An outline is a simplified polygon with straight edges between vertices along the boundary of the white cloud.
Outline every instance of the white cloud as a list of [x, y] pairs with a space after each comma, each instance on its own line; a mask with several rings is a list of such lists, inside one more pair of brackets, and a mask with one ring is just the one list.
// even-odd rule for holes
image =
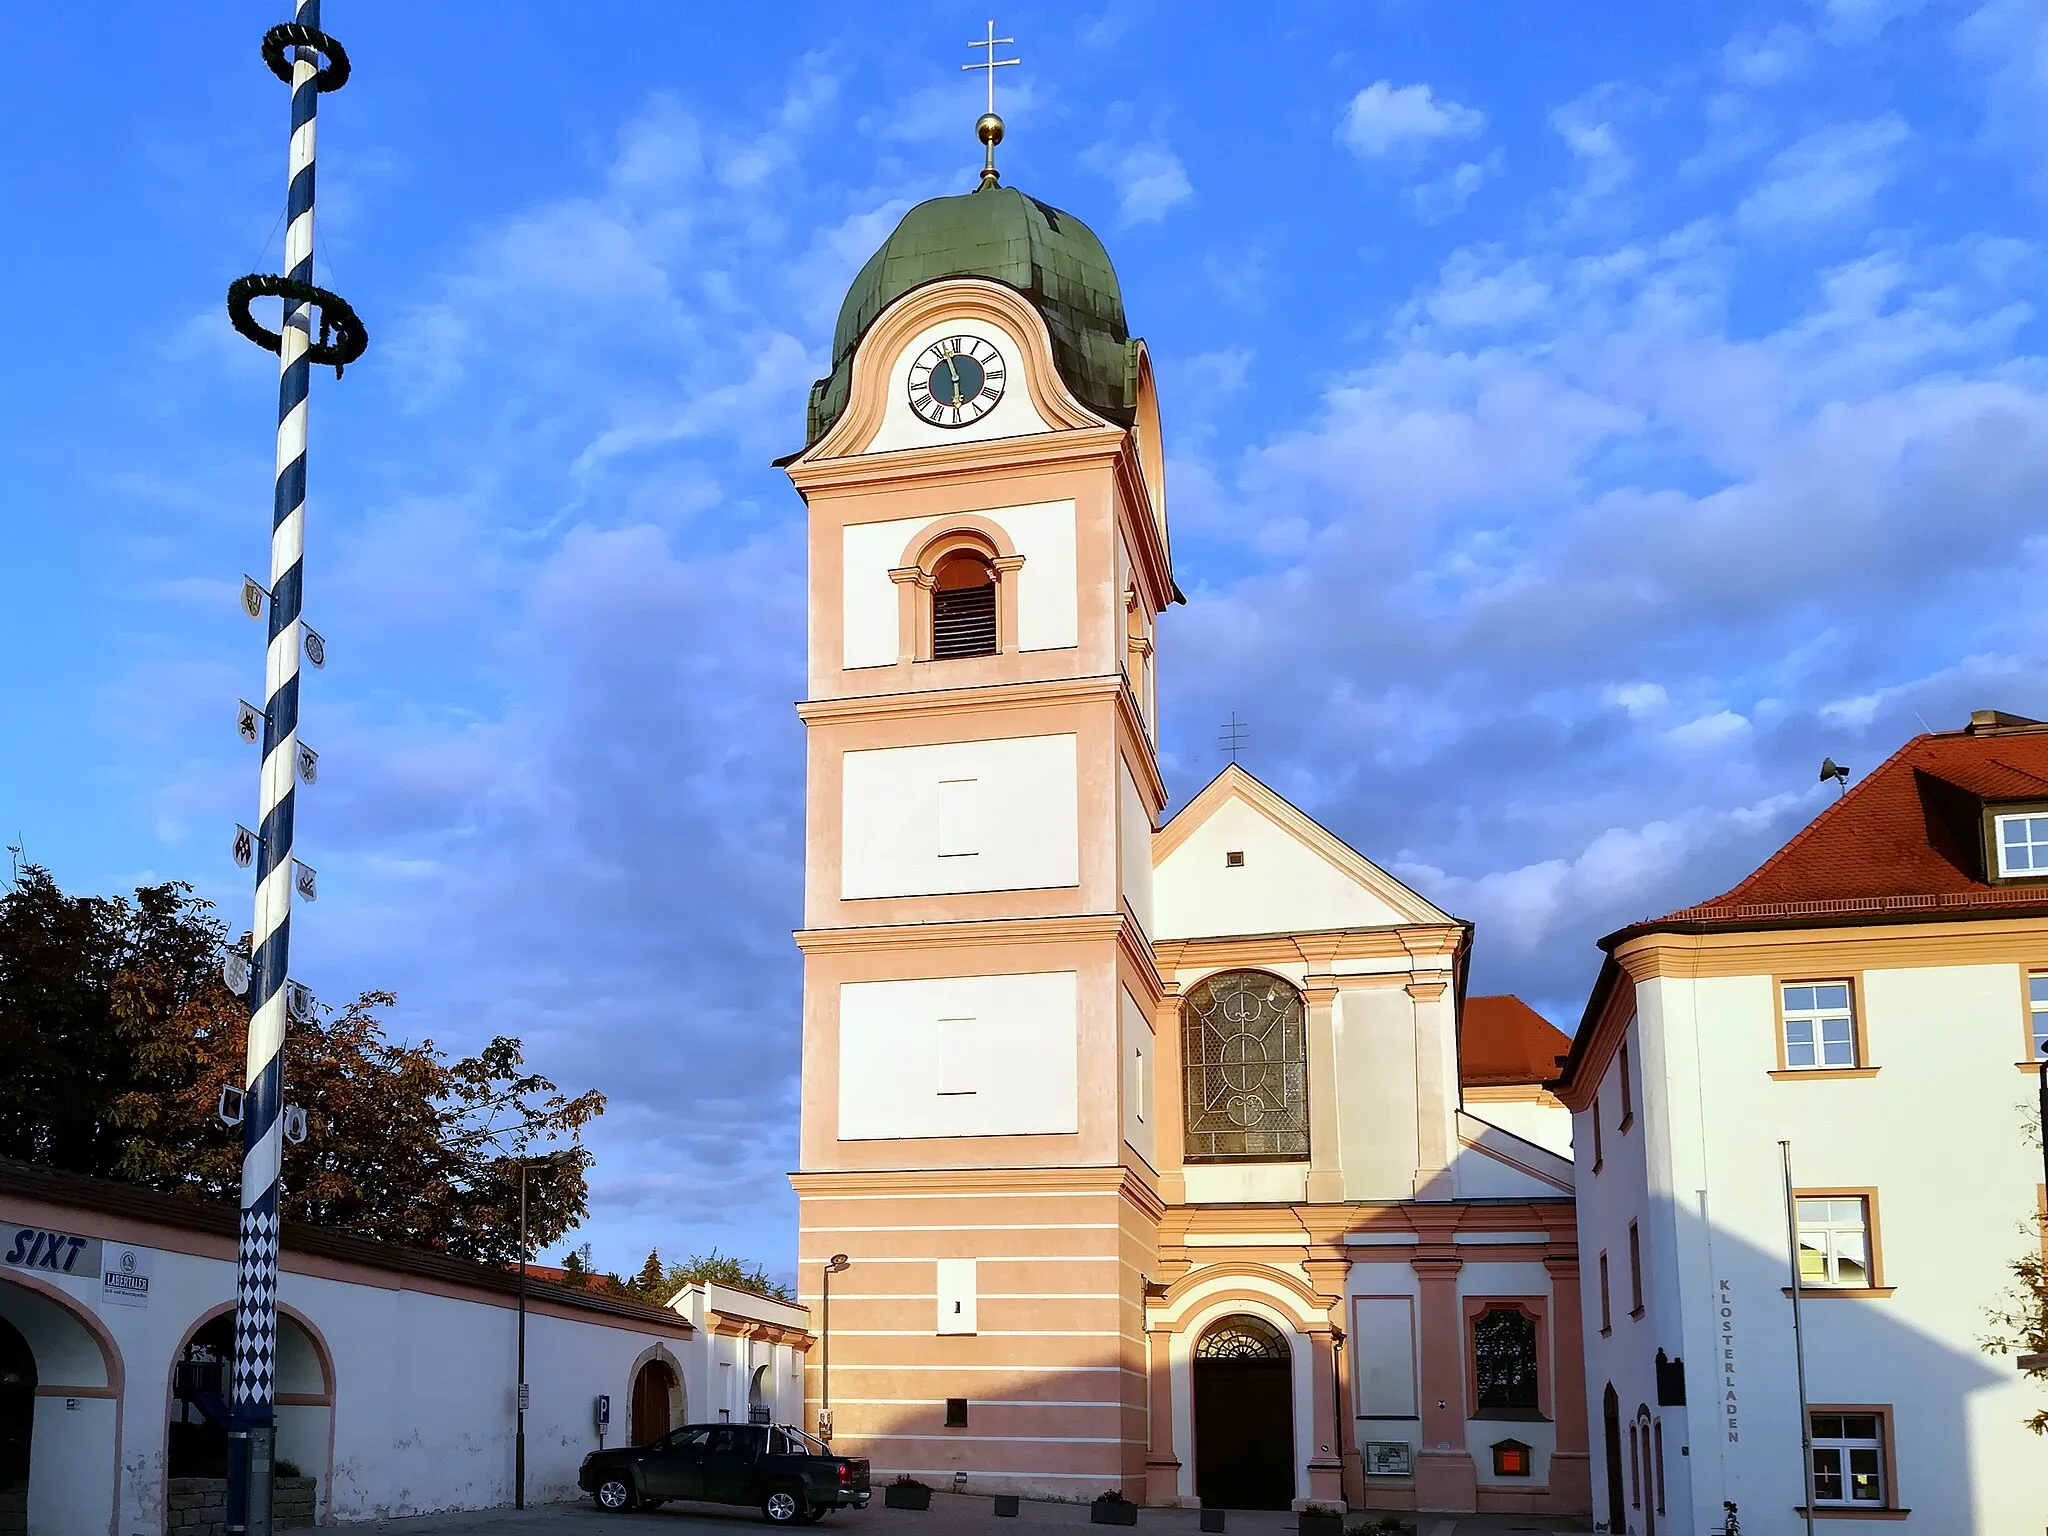
[[1467, 251], [1456, 253], [1447, 264], [1435, 289], [1424, 302], [1428, 316], [1440, 324], [1455, 329], [1488, 328], [1511, 324], [1540, 314], [1552, 300], [1552, 289], [1527, 261], [1500, 263], [1496, 254]]
[[1110, 180], [1120, 198], [1119, 219], [1125, 225], [1156, 222], [1194, 194], [1181, 159], [1163, 144], [1126, 145], [1106, 140], [1089, 148], [1082, 157], [1085, 166]]
[[1480, 160], [1463, 162], [1436, 179], [1417, 184], [1409, 190], [1408, 197], [1424, 223], [1439, 223], [1460, 211], [1487, 182], [1499, 175], [1504, 164], [1504, 153], [1497, 149]]
[[1787, 148], [1769, 163], [1760, 182], [1738, 208], [1736, 217], [1745, 228], [1763, 233], [1797, 233], [1867, 217], [1879, 194], [1891, 183], [1899, 171], [1899, 152], [1912, 136], [1904, 121], [1894, 112], [1867, 121], [1836, 125], [1814, 132]]
[[1662, 685], [1648, 682], [1635, 682], [1626, 684], [1611, 684], [1602, 689], [1601, 697], [1604, 703], [1620, 707], [1632, 718], [1639, 718], [1663, 709], [1668, 703], [1668, 693]]
[[1338, 141], [1361, 159], [1374, 160], [1409, 156], [1440, 144], [1472, 137], [1482, 131], [1487, 120], [1483, 112], [1437, 96], [1426, 82], [1396, 87], [1389, 80], [1380, 80], [1358, 92], [1348, 105], [1336, 134]]
[[1730, 79], [1741, 85], [1753, 88], [1768, 88], [1804, 73], [1811, 56], [1811, 43], [1806, 33], [1795, 27], [1780, 22], [1765, 33], [1740, 35], [1725, 46], [1721, 56], [1723, 68]]
[[1748, 739], [1753, 733], [1751, 722], [1741, 714], [1722, 709], [1667, 730], [1664, 739], [1675, 749], [1688, 753], [1709, 753], [1720, 752]]

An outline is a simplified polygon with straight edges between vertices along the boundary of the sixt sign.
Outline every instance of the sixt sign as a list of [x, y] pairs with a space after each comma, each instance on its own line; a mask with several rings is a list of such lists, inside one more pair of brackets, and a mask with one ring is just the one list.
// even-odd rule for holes
[[22, 1226], [0, 1228], [0, 1243], [4, 1243], [4, 1251], [0, 1251], [0, 1262], [15, 1268], [33, 1272], [97, 1278], [101, 1276], [101, 1240], [50, 1229]]

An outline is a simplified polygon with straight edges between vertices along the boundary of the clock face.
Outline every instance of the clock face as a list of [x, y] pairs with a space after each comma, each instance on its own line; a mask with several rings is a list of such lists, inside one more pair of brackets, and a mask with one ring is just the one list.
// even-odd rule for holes
[[1001, 351], [983, 337], [962, 334], [943, 338], [924, 349], [911, 365], [907, 384], [910, 407], [923, 421], [941, 428], [959, 428], [981, 420], [999, 403], [1005, 387], [1006, 365]]

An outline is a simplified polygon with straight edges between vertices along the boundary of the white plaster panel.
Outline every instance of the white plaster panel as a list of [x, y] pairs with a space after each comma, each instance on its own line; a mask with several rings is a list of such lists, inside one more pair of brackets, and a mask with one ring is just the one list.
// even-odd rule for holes
[[[841, 896], [846, 899], [1073, 886], [1078, 883], [1077, 737], [1057, 735], [850, 752], [843, 759]], [[979, 828], [961, 821], [972, 814], [980, 818]], [[949, 818], [941, 827], [941, 798]]]
[[1239, 1203], [1300, 1202], [1306, 1199], [1305, 1189], [1308, 1164], [1304, 1163], [1189, 1165], [1184, 1169], [1188, 1202], [1193, 1203]]
[[1120, 762], [1120, 813], [1119, 836], [1120, 888], [1124, 900], [1148, 935], [1152, 930], [1154, 915], [1151, 840], [1154, 831], [1150, 815], [1127, 762]]
[[842, 666], [849, 669], [896, 664], [899, 659], [899, 596], [896, 584], [887, 573], [899, 565], [904, 551], [918, 530], [931, 524], [932, 518], [913, 518], [873, 523], [850, 524], [842, 529]]
[[[839, 1135], [842, 1140], [1073, 1133], [1078, 1129], [1078, 976], [1060, 972], [842, 984], [839, 996]], [[971, 1080], [953, 1075], [950, 1090], [941, 1091], [945, 1032], [972, 1030], [981, 1041]]]
[[[955, 444], [1053, 431], [1030, 399], [1024, 348], [1013, 332], [978, 315], [973, 318], [944, 319], [920, 331], [892, 360], [888, 374], [888, 394], [881, 426], [865, 451], [872, 453]], [[910, 408], [907, 386], [912, 364], [925, 348], [944, 338], [964, 334], [976, 335], [997, 346], [1005, 361], [1005, 388], [1000, 402], [979, 421], [956, 428], [935, 427], [925, 422]]]
[[[1228, 798], [1156, 868], [1154, 898], [1159, 938], [1169, 939], [1394, 925], [1404, 920], [1391, 905], [1245, 802]], [[1227, 867], [1226, 853], [1243, 852], [1243, 867]]]
[[1403, 1199], [1412, 1195], [1419, 1143], [1414, 1003], [1402, 987], [1382, 986], [1343, 986], [1337, 995], [1334, 1018], [1339, 1146], [1345, 1196], [1350, 1199]]
[[1127, 989], [1119, 989], [1123, 1027], [1124, 1094], [1123, 1139], [1151, 1165], [1155, 1160], [1155, 1131], [1153, 1121], [1155, 1100], [1157, 1063], [1155, 1035], [1142, 1008]]
[[1021, 651], [1070, 648], [1078, 644], [1078, 608], [1077, 507], [1072, 499], [992, 509], [975, 514], [994, 522], [1009, 533], [1025, 564], [1007, 580], [1017, 581], [1018, 646]]
[[[1020, 650], [1072, 648], [1078, 643], [1077, 505], [1071, 499], [1006, 507], [960, 509], [960, 513], [991, 521], [1004, 530], [1025, 564], [1003, 578], [1015, 585]], [[900, 590], [888, 573], [900, 565], [905, 552], [924, 532], [939, 533], [954, 520], [949, 515], [851, 524], [842, 529], [842, 666], [848, 669], [894, 665], [900, 660]]]
[[[1406, 1417], [1416, 1415], [1416, 1374], [1415, 1297], [1404, 1295], [1357, 1297], [1353, 1301], [1354, 1326], [1352, 1336], [1358, 1415], [1381, 1417]], [[1361, 1432], [1361, 1438], [1399, 1438], [1380, 1436], [1375, 1432]]]

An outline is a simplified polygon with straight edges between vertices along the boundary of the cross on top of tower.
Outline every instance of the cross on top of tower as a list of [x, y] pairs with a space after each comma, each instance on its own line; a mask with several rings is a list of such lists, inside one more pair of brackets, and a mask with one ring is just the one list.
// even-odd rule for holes
[[981, 177], [981, 187], [991, 187], [999, 183], [994, 161], [995, 146], [1003, 140], [1004, 122], [995, 112], [993, 94], [994, 71], [998, 68], [1021, 64], [1021, 58], [999, 59], [995, 50], [1000, 46], [1014, 44], [1015, 38], [997, 38], [992, 18], [987, 24], [987, 37], [981, 40], [971, 40], [967, 47], [987, 49], [986, 55], [981, 61], [961, 65], [963, 71], [985, 70], [987, 81], [987, 109], [976, 125], [977, 137], [986, 146], [985, 162]]

